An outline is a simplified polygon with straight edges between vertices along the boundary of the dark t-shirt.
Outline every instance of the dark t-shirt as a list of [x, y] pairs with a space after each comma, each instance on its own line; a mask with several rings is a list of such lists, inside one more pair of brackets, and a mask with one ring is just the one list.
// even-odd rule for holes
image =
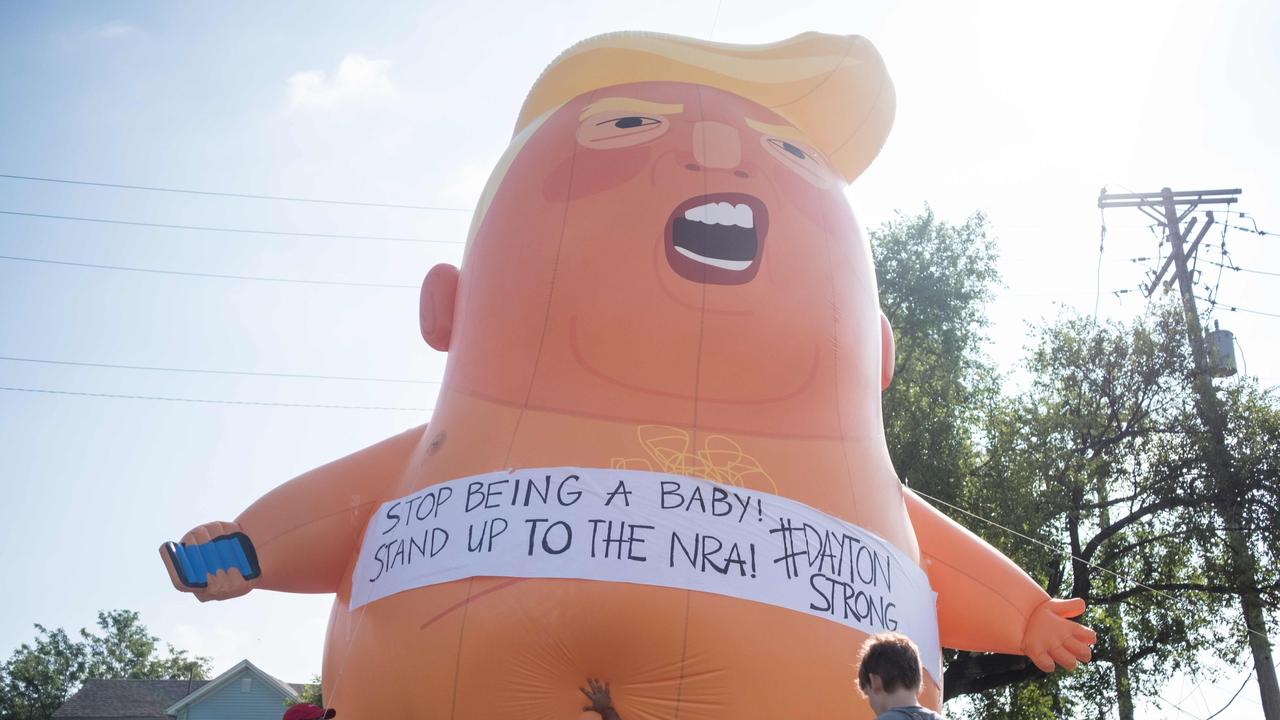
[[942, 716], [929, 709], [917, 705], [913, 706], [903, 706], [892, 708], [878, 715], [876, 720], [941, 720]]

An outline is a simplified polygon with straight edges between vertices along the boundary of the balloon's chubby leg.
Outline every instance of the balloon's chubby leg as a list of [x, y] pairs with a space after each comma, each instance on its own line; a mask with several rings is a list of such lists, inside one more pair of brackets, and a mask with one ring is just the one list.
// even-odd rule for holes
[[267, 493], [244, 511], [234, 522], [209, 522], [192, 529], [177, 543], [166, 543], [159, 549], [176, 589], [193, 594], [201, 601], [230, 599], [258, 588], [301, 593], [335, 593], [370, 514], [384, 498], [387, 487], [401, 476], [425, 431], [425, 424], [301, 475]]
[[941, 644], [956, 649], [1026, 655], [1044, 672], [1053, 672], [1056, 663], [1070, 670], [1091, 658], [1090, 646], [1097, 639], [1094, 631], [1068, 619], [1080, 615], [1086, 609], [1082, 599], [1054, 600], [1035, 581], [1001, 553], [908, 490], [904, 489], [904, 498], [930, 582], [938, 596], [937, 611]]

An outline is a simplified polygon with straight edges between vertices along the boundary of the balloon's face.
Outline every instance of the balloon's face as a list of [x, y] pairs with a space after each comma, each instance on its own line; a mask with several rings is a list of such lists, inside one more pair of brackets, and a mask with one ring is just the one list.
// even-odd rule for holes
[[[582, 174], [573, 196], [601, 194], [616, 200], [645, 203], [653, 221], [634, 228], [636, 240], [659, 238], [669, 271], [693, 283], [736, 285], [752, 282], [760, 270], [769, 229], [769, 205], [804, 203], [805, 196], [836, 187], [836, 180], [818, 153], [771, 112], [715, 90], [683, 85], [676, 94], [669, 85], [617, 88], [624, 95], [594, 96], [580, 113], [576, 137], [580, 150], [572, 157], [573, 172]], [[637, 197], [627, 182], [648, 172], [651, 197]]]
[[[704, 86], [656, 81], [617, 86], [582, 95], [553, 112], [534, 131], [507, 170], [464, 260], [455, 340], [451, 348], [451, 382], [500, 401], [555, 409], [578, 410], [644, 422], [695, 423], [693, 401], [709, 406], [701, 417], [721, 406], [727, 427], [753, 405], [778, 413], [790, 429], [803, 431], [818, 384], [829, 385], [834, 365], [867, 378], [870, 397], [878, 411], [879, 331], [875, 287], [867, 251], [841, 191], [845, 185], [803, 135], [772, 111], [743, 98]], [[832, 358], [832, 348], [843, 345], [843, 358]]]

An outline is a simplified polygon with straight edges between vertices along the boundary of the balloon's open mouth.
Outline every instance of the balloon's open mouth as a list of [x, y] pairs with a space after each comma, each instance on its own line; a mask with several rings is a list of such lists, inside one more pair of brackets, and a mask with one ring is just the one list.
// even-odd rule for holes
[[669, 264], [677, 274], [691, 281], [716, 284], [740, 284], [752, 280], [758, 271], [768, 226], [768, 214], [763, 202], [753, 196], [740, 193], [717, 193], [690, 198], [679, 205], [668, 220], [665, 231], [666, 254]]

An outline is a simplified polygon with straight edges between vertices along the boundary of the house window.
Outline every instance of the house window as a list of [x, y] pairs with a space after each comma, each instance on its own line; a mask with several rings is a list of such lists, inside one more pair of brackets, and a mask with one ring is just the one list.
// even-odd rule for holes
[[252, 691], [252, 678], [245, 678], [241, 680], [241, 693], [248, 693]]

